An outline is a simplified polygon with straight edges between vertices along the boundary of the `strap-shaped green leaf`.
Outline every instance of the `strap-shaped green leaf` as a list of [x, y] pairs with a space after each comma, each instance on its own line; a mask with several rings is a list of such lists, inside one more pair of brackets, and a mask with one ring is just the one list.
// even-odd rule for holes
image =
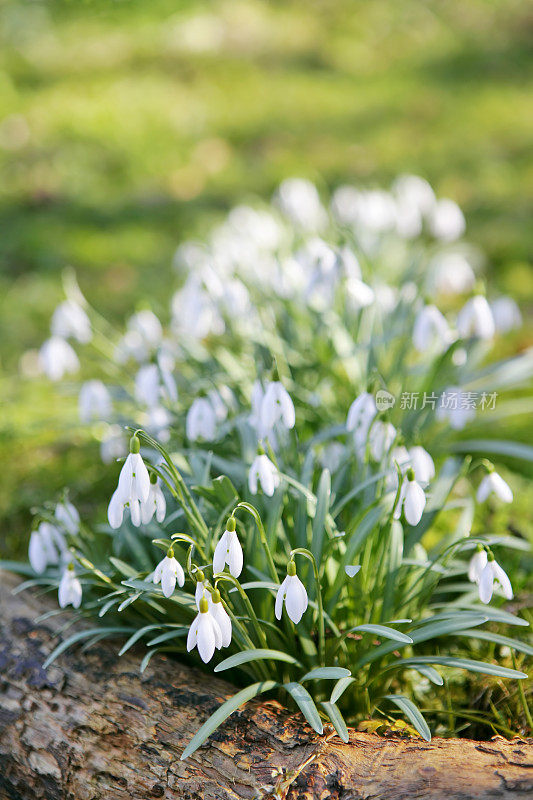
[[321, 721], [315, 704], [310, 694], [300, 683], [295, 682], [291, 682], [282, 685], [292, 697], [300, 709], [307, 721], [318, 734], [323, 734], [323, 726]]
[[322, 473], [320, 479], [317, 492], [317, 505], [312, 527], [312, 541], [311, 550], [318, 564], [322, 562], [322, 557], [326, 518], [329, 510], [331, 491], [331, 478], [329, 470], [325, 468]]
[[525, 642], [484, 630], [463, 630], [458, 635], [465, 637], [470, 637], [489, 641], [503, 646], [507, 646], [519, 652], [522, 652], [533, 657], [533, 647]]
[[421, 664], [434, 664], [463, 669], [484, 674], [495, 675], [500, 677], [516, 679], [523, 679], [528, 677], [525, 673], [495, 664], [468, 659], [445, 656], [417, 656], [409, 658], [398, 659], [380, 671], [383, 672], [400, 667], [416, 667]]
[[335, 680], [352, 676], [350, 670], [338, 667], [320, 667], [307, 672], [304, 676], [299, 679], [301, 683], [308, 680], [330, 679]]
[[126, 642], [120, 650], [118, 654], [120, 657], [125, 653], [144, 635], [149, 632], [153, 630], [161, 629], [162, 625], [158, 624], [154, 624], [145, 626], [136, 631]]
[[436, 685], [443, 686], [443, 679], [441, 675], [434, 668], [430, 666], [425, 666], [419, 665], [412, 668], [422, 675], [427, 678]]
[[291, 655], [281, 651], [270, 649], [263, 649], [259, 648], [244, 651], [233, 655], [220, 662], [214, 669], [215, 672], [220, 672], [233, 667], [239, 666], [243, 664], [258, 660], [270, 660], [281, 661], [301, 667], [301, 663]]
[[422, 714], [413, 702], [408, 698], [402, 695], [387, 695], [383, 698], [389, 700], [397, 705], [403, 712], [423, 738], [427, 741], [431, 741], [431, 732]]
[[272, 690], [280, 684], [274, 681], [265, 681], [252, 684], [231, 697], [222, 704], [206, 721], [193, 737], [181, 756], [181, 760], [188, 758], [230, 715], [242, 705], [259, 694]]
[[351, 685], [355, 683], [355, 679], [352, 677], [344, 677], [339, 680], [335, 685], [333, 689], [331, 694], [330, 701], [333, 705], [337, 702], [347, 688]]
[[132, 627], [117, 626], [115, 627], [101, 627], [85, 630], [74, 634], [59, 644], [52, 652], [45, 661], [43, 665], [44, 670], [51, 665], [55, 659], [70, 647], [78, 642], [96, 635], [111, 636], [126, 633], [131, 633]]
[[409, 635], [405, 634], [387, 626], [378, 624], [363, 624], [350, 629], [350, 632], [358, 632], [358, 631], [376, 634], [376, 635], [399, 642], [406, 643], [413, 643], [413, 639]]
[[327, 701], [321, 701], [322, 706], [326, 712], [340, 738], [346, 743], [349, 741], [349, 736], [346, 724], [340, 711], [335, 704]]

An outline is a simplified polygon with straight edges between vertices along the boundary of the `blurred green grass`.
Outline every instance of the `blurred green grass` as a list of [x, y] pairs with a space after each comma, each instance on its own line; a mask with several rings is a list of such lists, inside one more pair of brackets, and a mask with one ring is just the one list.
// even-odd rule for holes
[[57, 398], [47, 386], [20, 382], [14, 377], [21, 352], [42, 342], [51, 312], [61, 295], [59, 275], [66, 264], [73, 265], [89, 301], [115, 319], [128, 312], [147, 293], [164, 304], [171, 279], [170, 261], [178, 240], [203, 233], [232, 204], [256, 194], [267, 198], [281, 179], [292, 174], [309, 176], [325, 189], [342, 182], [387, 183], [400, 172], [411, 171], [428, 178], [440, 194], [454, 197], [466, 211], [470, 239], [484, 248], [492, 281], [527, 305], [533, 297], [533, 275], [527, 259], [533, 249], [529, 202], [533, 181], [531, 150], [531, 7], [519, 0], [432, 0], [413, 2], [339, 0], [174, 2], [164, 0], [56, 2], [5, 2], [0, 8], [0, 226], [0, 360], [5, 410], [0, 427], [0, 456], [15, 462], [5, 480], [0, 504], [8, 550], [17, 549], [21, 531], [29, 525], [28, 509], [72, 481], [79, 486], [79, 500], [89, 503], [91, 481], [105, 478], [106, 469], [93, 467], [86, 451], [66, 447], [74, 412], [71, 398]]

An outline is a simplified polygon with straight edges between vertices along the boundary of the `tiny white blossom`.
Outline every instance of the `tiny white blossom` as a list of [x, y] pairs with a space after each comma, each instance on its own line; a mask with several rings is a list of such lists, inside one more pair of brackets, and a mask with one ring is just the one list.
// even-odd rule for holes
[[100, 380], [95, 379], [84, 382], [81, 387], [78, 398], [78, 410], [81, 423], [88, 423], [93, 420], [105, 420], [110, 417], [112, 410], [112, 406], [110, 394], [104, 383]]
[[487, 563], [487, 554], [482, 545], [478, 545], [473, 555], [470, 560], [468, 568], [468, 577], [471, 582], [478, 584], [483, 570]]
[[423, 486], [428, 485], [435, 476], [435, 467], [434, 462], [431, 456], [423, 447], [417, 445], [409, 448], [409, 461], [414, 471], [415, 479]]
[[296, 178], [288, 178], [280, 184], [277, 195], [277, 201], [282, 211], [297, 225], [308, 231], [314, 231], [322, 229], [327, 221], [327, 215], [321, 203], [317, 188], [308, 180]]
[[431, 212], [429, 222], [431, 232], [435, 238], [445, 242], [452, 242], [459, 238], [464, 232], [466, 228], [466, 222], [462, 210], [453, 200], [445, 198], [438, 201]]
[[369, 438], [370, 450], [372, 456], [375, 461], [380, 462], [391, 448], [397, 434], [395, 427], [391, 423], [378, 420], [372, 427]]
[[29, 560], [32, 567], [36, 573], [41, 574], [44, 572], [47, 566], [58, 564], [61, 556], [65, 555], [67, 548], [63, 536], [59, 530], [53, 525], [47, 522], [42, 521], [36, 530], [31, 533], [28, 554]]
[[216, 413], [208, 399], [204, 397], [199, 397], [194, 400], [187, 414], [186, 421], [186, 428], [187, 438], [191, 441], [196, 441], [200, 439], [211, 441], [215, 439], [216, 431]]
[[290, 396], [280, 381], [274, 381], [267, 384], [261, 404], [260, 418], [263, 430], [271, 430], [278, 421], [287, 429], [292, 429], [295, 424], [295, 412], [294, 405]]
[[235, 528], [235, 519], [230, 517], [227, 522], [226, 529], [220, 538], [215, 549], [213, 559], [213, 573], [217, 574], [223, 571], [227, 563], [231, 575], [237, 578], [241, 573], [243, 566], [243, 552]]
[[258, 490], [258, 483], [259, 483], [265, 495], [271, 497], [280, 483], [280, 475], [275, 465], [264, 452], [260, 452], [255, 458], [250, 468], [248, 480], [249, 489], [252, 494], [256, 495]]
[[59, 381], [66, 374], [78, 372], [80, 365], [78, 357], [69, 343], [63, 338], [56, 336], [52, 336], [44, 342], [39, 351], [39, 363], [42, 370], [47, 377], [53, 381]]
[[505, 480], [495, 471], [491, 470], [482, 479], [476, 493], [476, 498], [479, 503], [485, 502], [490, 495], [494, 494], [505, 503], [509, 503], [513, 501], [513, 492]]
[[140, 504], [141, 510], [141, 520], [143, 525], [147, 525], [155, 514], [156, 519], [159, 524], [164, 521], [166, 513], [166, 500], [161, 487], [155, 475], [150, 476], [150, 484], [149, 493], [147, 499]]
[[75, 608], [79, 608], [82, 598], [82, 589], [80, 581], [75, 574], [73, 565], [71, 563], [63, 573], [60, 583], [58, 593], [58, 601], [61, 608], [65, 608], [69, 604]]
[[181, 587], [184, 585], [185, 579], [184, 571], [181, 565], [174, 556], [173, 548], [169, 548], [165, 557], [157, 565], [153, 575], [153, 583], [156, 584], [160, 583], [164, 596], [168, 598], [172, 595], [175, 589], [176, 583]]
[[487, 558], [487, 562], [480, 575], [478, 584], [480, 601], [485, 604], [489, 603], [492, 597], [494, 591], [495, 585], [499, 585], [505, 598], [509, 600], [513, 599], [513, 592], [510, 580], [505, 572], [502, 568], [496, 561], [493, 554], [489, 552]]
[[52, 317], [51, 326], [51, 331], [53, 335], [65, 339], [72, 337], [82, 344], [88, 343], [92, 338], [92, 333], [90, 321], [85, 311], [79, 304], [72, 300], [66, 300], [57, 306]]
[[448, 323], [445, 317], [435, 305], [425, 305], [418, 313], [415, 320], [413, 331], [413, 346], [420, 352], [426, 352], [430, 350], [443, 350], [450, 344], [452, 337]]
[[395, 519], [400, 519], [402, 507], [406, 521], [412, 526], [416, 526], [421, 520], [426, 503], [426, 497], [424, 491], [420, 485], [415, 479], [414, 471], [412, 468], [407, 471], [407, 476], [402, 485], [398, 502], [394, 514]]
[[353, 400], [348, 412], [346, 426], [348, 431], [353, 433], [355, 445], [358, 451], [362, 451], [365, 447], [370, 427], [373, 420], [377, 413], [374, 397], [366, 391]]
[[149, 408], [157, 407], [162, 400], [171, 403], [176, 402], [178, 396], [176, 384], [170, 371], [162, 368], [156, 364], [152, 363], [143, 365], [139, 369], [135, 378], [135, 397], [138, 403], [145, 405]]
[[495, 324], [496, 330], [502, 333], [506, 333], [513, 329], [520, 328], [522, 324], [522, 316], [519, 307], [512, 297], [503, 296], [492, 301], [490, 305]]
[[66, 500], [63, 502], [57, 504], [55, 511], [55, 518], [62, 524], [69, 534], [75, 535], [79, 532], [80, 524], [80, 517], [78, 512], [74, 505]]
[[223, 641], [222, 634], [218, 623], [212, 613], [207, 599], [204, 597], [200, 600], [199, 607], [199, 611], [190, 627], [187, 642], [187, 651], [189, 652], [196, 646], [201, 658], [204, 663], [208, 663], [211, 659], [216, 648], [221, 649]]
[[463, 253], [455, 251], [445, 251], [436, 255], [430, 263], [429, 273], [430, 277], [430, 289], [439, 294], [455, 295], [470, 291], [474, 288], [476, 277], [472, 267]]
[[495, 330], [495, 325], [493, 315], [490, 307], [485, 297], [481, 295], [474, 295], [463, 307], [459, 312], [457, 319], [457, 328], [461, 338], [468, 338], [472, 337], [484, 339], [490, 339], [494, 336]]
[[212, 596], [212, 602], [210, 606], [210, 609], [213, 619], [217, 622], [221, 632], [221, 640], [217, 648], [226, 647], [231, 643], [232, 631], [232, 625], [231, 620], [222, 603], [218, 589], [214, 589]]
[[140, 443], [137, 437], [133, 436], [130, 441], [130, 452], [125, 461], [120, 474], [117, 488], [112, 496], [108, 508], [108, 520], [111, 528], [118, 528], [122, 522], [124, 508], [128, 507], [130, 512], [132, 524], [138, 527], [141, 523], [141, 504], [147, 501], [150, 490], [150, 477], [147, 469], [140, 454]]
[[280, 621], [282, 614], [283, 603], [289, 617], [295, 624], [299, 623], [308, 606], [308, 599], [307, 592], [303, 584], [296, 574], [296, 568], [294, 562], [290, 561], [287, 567], [287, 575], [277, 591], [275, 606], [275, 616]]

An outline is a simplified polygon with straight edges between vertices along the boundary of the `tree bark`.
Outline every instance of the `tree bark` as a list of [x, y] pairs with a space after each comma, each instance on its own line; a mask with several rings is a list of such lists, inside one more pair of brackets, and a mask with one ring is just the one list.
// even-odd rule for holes
[[[61, 656], [46, 672], [41, 665], [57, 641], [56, 634], [60, 624], [54, 616], [39, 625], [33, 620], [55, 602], [28, 592], [12, 595], [17, 579], [0, 572], [0, 800], [66, 799], [71, 800], [175, 798], [218, 800], [248, 798], [325, 799], [449, 800], [471, 798], [520, 798], [533, 797], [533, 743], [520, 740], [509, 742], [499, 737], [487, 742], [435, 739], [429, 744], [419, 739], [385, 738], [350, 730], [350, 742], [344, 745], [329, 727], [325, 736], [318, 738], [297, 713], [292, 715], [275, 701], [252, 702], [241, 708], [187, 761], [179, 761], [182, 751], [200, 725], [233, 690], [229, 683], [156, 655], [143, 675], [139, 676], [139, 655], [132, 651], [117, 658], [117, 643], [101, 643], [84, 652], [74, 649]], [[69, 633], [87, 623], [75, 623]]]

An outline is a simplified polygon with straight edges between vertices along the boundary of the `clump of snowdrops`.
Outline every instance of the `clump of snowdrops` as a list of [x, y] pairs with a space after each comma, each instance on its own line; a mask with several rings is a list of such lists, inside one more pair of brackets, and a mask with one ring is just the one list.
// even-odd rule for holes
[[[396, 706], [418, 734], [429, 740], [430, 728], [414, 699], [427, 705], [451, 668], [520, 681], [526, 675], [491, 658], [484, 662], [465, 657], [467, 643], [477, 639], [530, 653], [529, 645], [495, 632], [493, 623], [528, 624], [501, 605], [514, 596], [504, 565], [509, 548], [524, 548], [523, 540], [501, 532], [475, 529], [475, 504], [513, 502], [513, 492], [493, 461], [501, 455], [519, 458], [526, 453], [521, 444], [492, 438], [491, 409], [505, 415], [507, 392], [531, 381], [533, 353], [494, 363], [489, 358], [495, 336], [521, 324], [520, 312], [510, 297], [488, 298], [481, 280], [479, 253], [463, 242], [464, 216], [454, 201], [437, 198], [426, 180], [404, 175], [387, 191], [339, 187], [326, 207], [313, 184], [296, 178], [283, 182], [270, 205], [237, 206], [204, 242], [184, 242], [175, 253], [176, 289], [168, 310], [140, 309], [118, 332], [88, 304], [71, 277], [66, 284], [67, 299], [53, 313], [50, 338], [41, 346], [40, 363], [46, 375], [72, 389], [73, 374], [81, 370], [79, 416], [99, 441], [103, 462], [116, 462], [116, 488], [110, 487], [107, 523], [89, 527], [66, 496], [37, 515], [28, 550], [35, 583], [59, 589], [59, 603], [95, 617], [95, 626], [63, 641], [46, 662], [80, 640], [97, 641], [106, 635], [123, 637], [120, 655], [141, 641], [147, 647], [141, 670], [157, 652], [174, 653], [204, 664], [242, 687], [205, 722], [183, 753], [189, 756], [232, 712], [250, 698], [272, 691], [300, 711], [318, 734], [326, 721], [347, 741], [346, 721], [390, 718]], [[503, 724], [491, 723], [498, 732], [511, 733]], [[453, 696], [444, 715], [453, 717]]]

